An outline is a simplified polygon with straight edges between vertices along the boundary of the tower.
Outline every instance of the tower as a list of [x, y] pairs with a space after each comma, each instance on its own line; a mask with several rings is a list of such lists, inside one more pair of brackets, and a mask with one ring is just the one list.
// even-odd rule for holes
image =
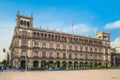
[[103, 59], [104, 63], [102, 63], [106, 65], [106, 67], [110, 67], [111, 65], [111, 58], [110, 45], [110, 33], [108, 31], [108, 33], [101, 31], [103, 32], [96, 33], [96, 38], [103, 40], [102, 41], [102, 46], [105, 46], [102, 48], [103, 54]]
[[31, 28], [33, 27], [33, 15], [31, 13], [31, 16], [26, 16], [20, 15], [20, 14], [19, 10], [16, 17], [16, 27]]
[[110, 41], [110, 33], [108, 32], [109, 33], [103, 32], [98, 32], [100, 33], [96, 33], [96, 38], [107, 41]]

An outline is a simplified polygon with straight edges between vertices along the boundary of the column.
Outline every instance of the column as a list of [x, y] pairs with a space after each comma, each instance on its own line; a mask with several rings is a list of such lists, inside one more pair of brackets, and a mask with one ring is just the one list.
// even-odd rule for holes
[[41, 68], [41, 60], [39, 60], [39, 68]]

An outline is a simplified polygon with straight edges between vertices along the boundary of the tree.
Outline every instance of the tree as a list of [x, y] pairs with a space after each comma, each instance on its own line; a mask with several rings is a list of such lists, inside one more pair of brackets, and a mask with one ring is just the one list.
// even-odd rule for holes
[[3, 50], [4, 54], [6, 51], [6, 49], [4, 47]]
[[2, 62], [3, 65], [6, 66], [7, 66], [7, 60], [5, 58]]

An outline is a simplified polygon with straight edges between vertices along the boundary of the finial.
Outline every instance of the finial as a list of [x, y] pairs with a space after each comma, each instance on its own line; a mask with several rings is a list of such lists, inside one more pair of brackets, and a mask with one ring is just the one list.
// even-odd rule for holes
[[19, 9], [17, 15], [21, 14], [20, 13]]

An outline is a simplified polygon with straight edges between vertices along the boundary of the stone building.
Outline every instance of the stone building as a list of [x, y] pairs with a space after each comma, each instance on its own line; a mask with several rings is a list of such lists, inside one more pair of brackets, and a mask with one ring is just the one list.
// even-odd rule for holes
[[52, 30], [45, 29], [39, 28], [34, 28], [33, 25], [33, 19], [32, 15], [30, 16], [26, 16], [20, 15], [19, 12], [16, 16], [16, 25], [15, 27], [13, 36], [9, 50], [10, 58], [10, 64], [11, 66], [15, 66], [17, 65], [20, 67], [24, 68], [24, 69], [28, 67], [34, 67], [39, 68], [44, 66], [46, 61], [46, 65], [48, 68], [52, 66], [52, 64], [56, 62], [55, 68], [56, 67], [60, 67], [64, 66], [69, 67], [76, 67], [77, 69], [82, 66], [89, 66], [93, 67], [97, 65], [102, 65], [111, 66], [111, 61], [110, 42], [110, 33], [100, 32], [98, 34], [97, 32], [95, 37], [88, 37], [74, 34], [63, 32]]
[[[117, 51], [116, 52], [116, 48], [111, 48], [111, 66], [119, 66], [120, 64], [120, 53]], [[118, 51], [120, 49], [117, 48]]]

